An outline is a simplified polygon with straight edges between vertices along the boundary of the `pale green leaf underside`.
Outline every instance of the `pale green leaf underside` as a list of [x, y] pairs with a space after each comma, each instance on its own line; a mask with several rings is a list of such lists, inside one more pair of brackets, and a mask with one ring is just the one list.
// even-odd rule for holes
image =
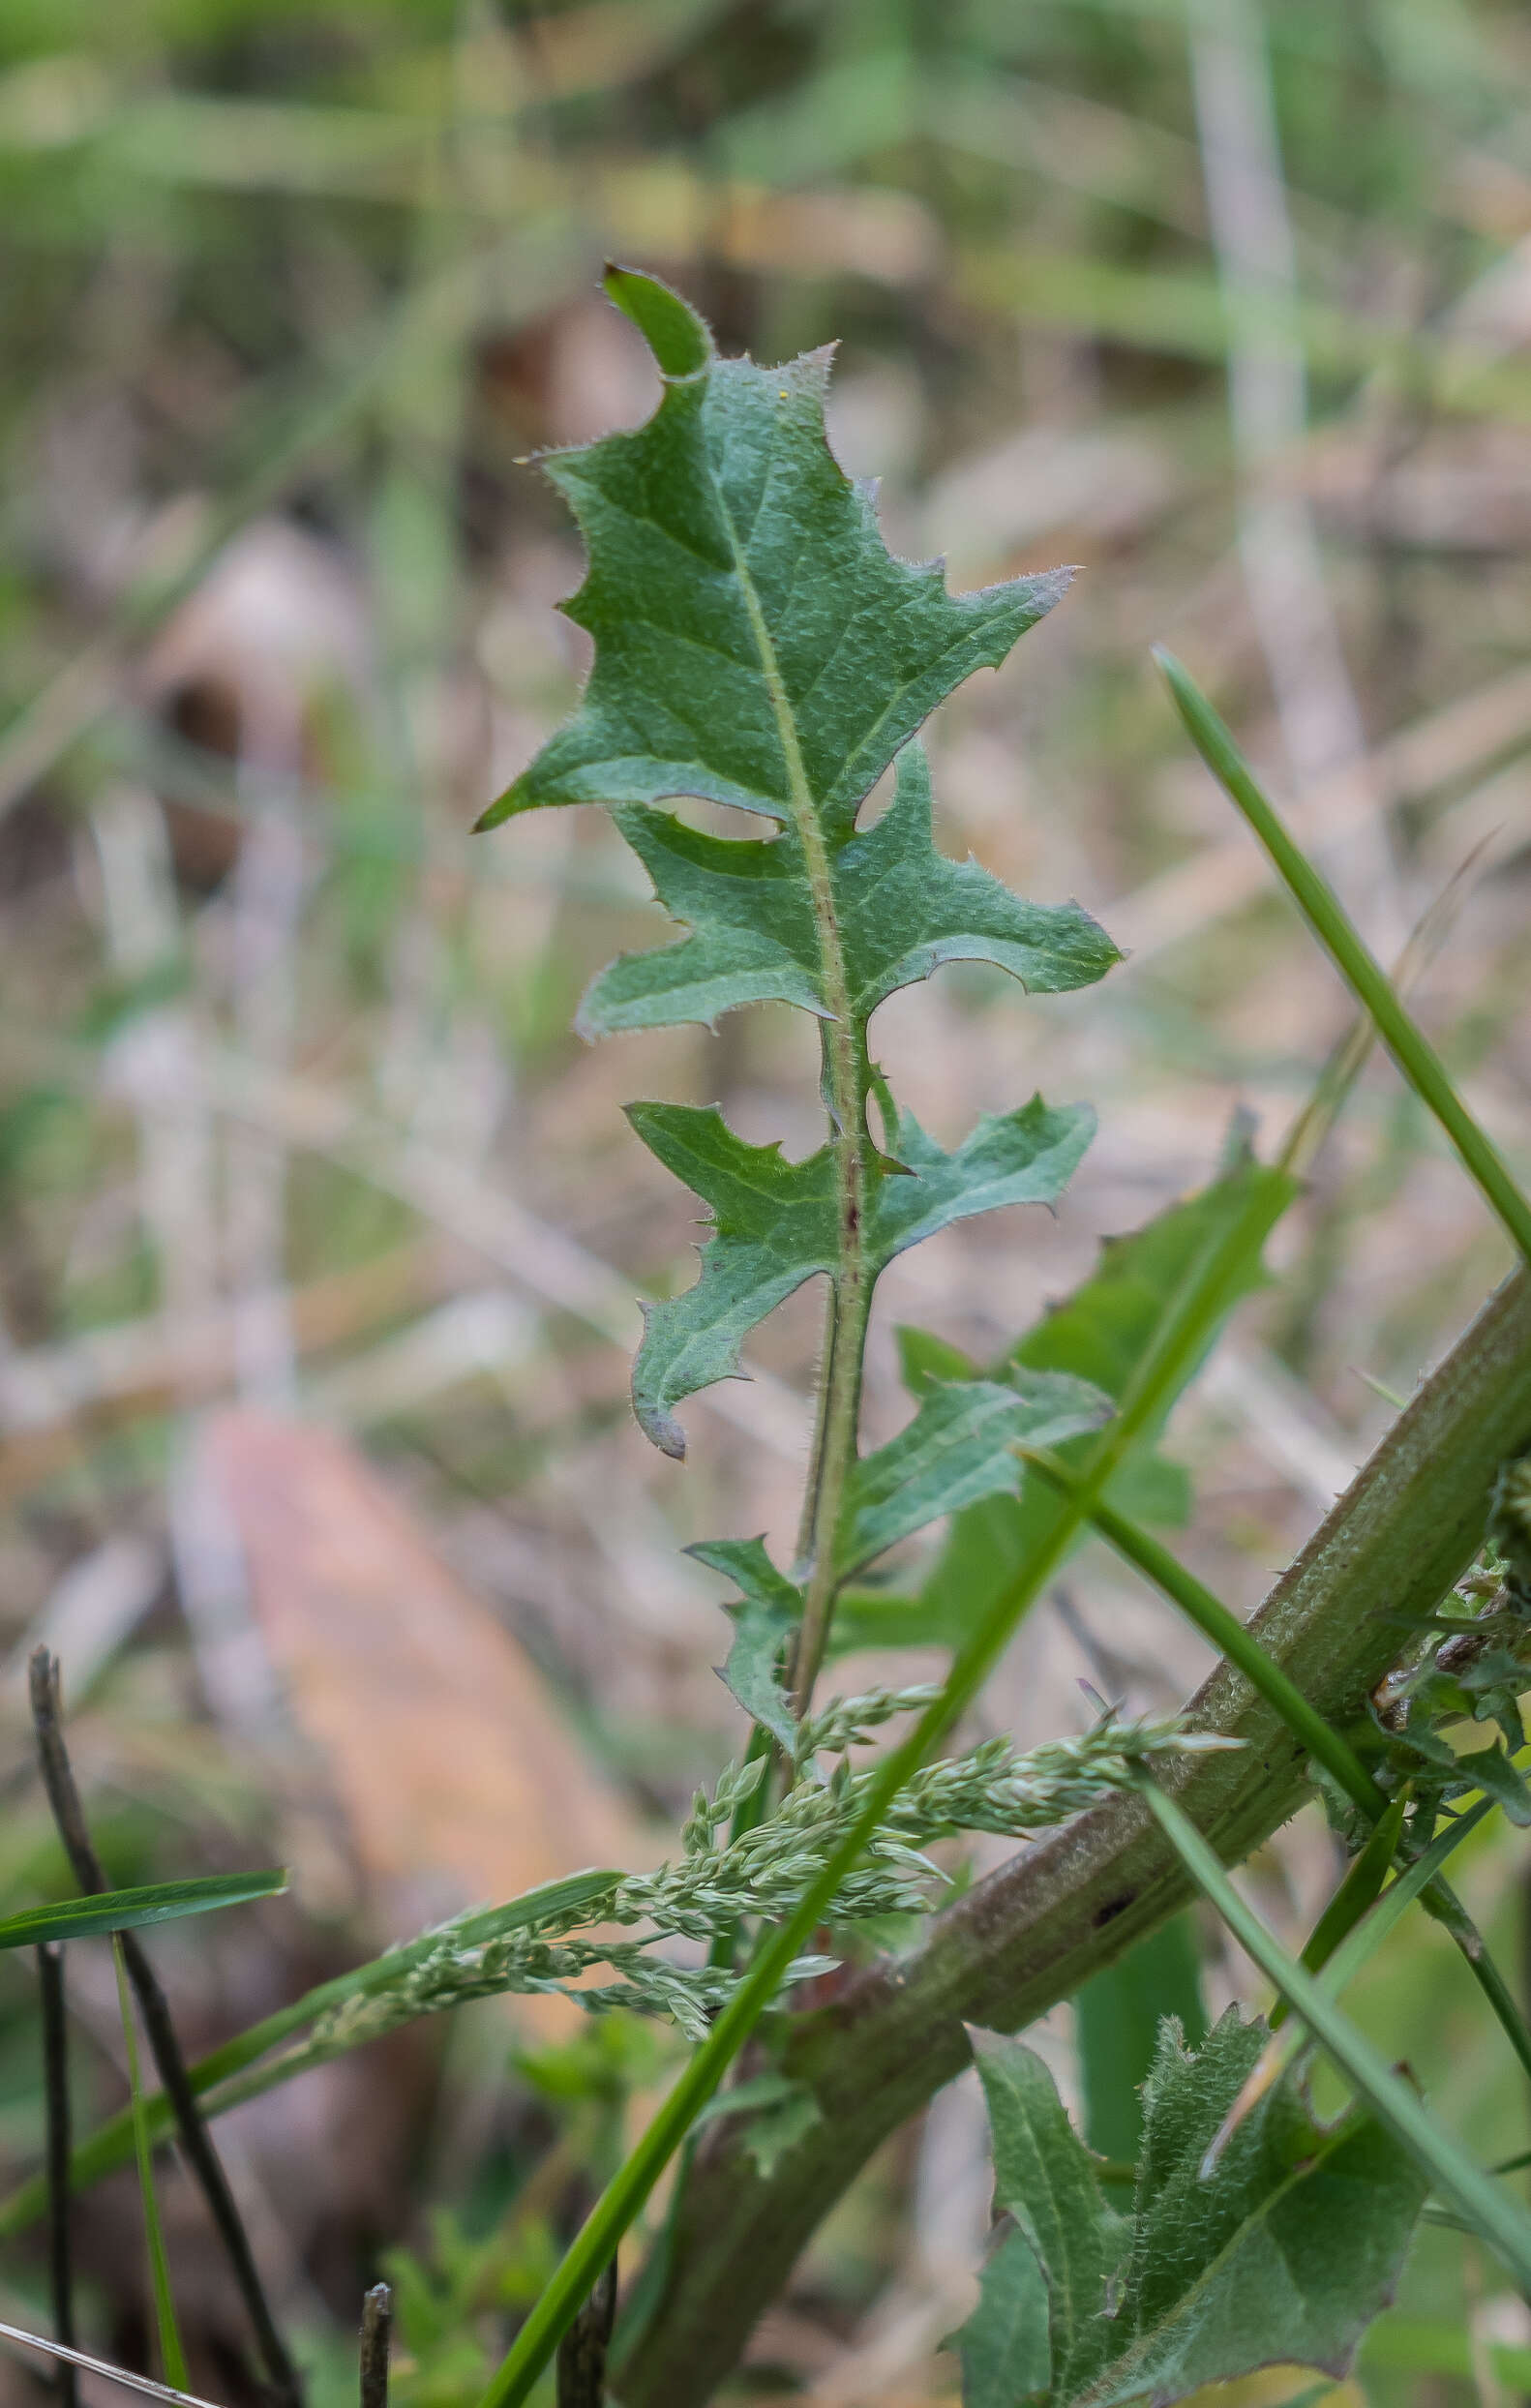
[[1097, 1390], [1066, 1374], [1021, 1372], [1006, 1381], [971, 1380], [935, 1386], [926, 1394], [915, 1417], [894, 1438], [854, 1467], [837, 1554], [842, 1577], [851, 1577], [890, 1547], [943, 1516], [994, 1493], [1018, 1494], [1023, 1474], [1016, 1447], [1053, 1445], [1099, 1428], [1112, 1414], [1112, 1402]]
[[[735, 1136], [715, 1108], [644, 1103], [628, 1108], [633, 1127], [652, 1152], [710, 1206], [715, 1233], [702, 1250], [702, 1274], [696, 1284], [675, 1299], [645, 1307], [645, 1336], [633, 1368], [633, 1400], [640, 1425], [663, 1451], [680, 1458], [685, 1441], [673, 1408], [684, 1398], [738, 1370], [740, 1342], [752, 1328], [806, 1279], [835, 1271], [839, 1245], [833, 1160], [828, 1146], [796, 1164], [785, 1160], [778, 1146], [754, 1147]], [[873, 1277], [902, 1250], [959, 1219], [1006, 1205], [1054, 1202], [1076, 1166], [1094, 1131], [1094, 1114], [1085, 1106], [1048, 1107], [1037, 1098], [1013, 1114], [983, 1117], [961, 1146], [948, 1155], [907, 1113], [899, 1115], [894, 1151], [911, 1175], [881, 1177], [873, 1188], [864, 1246]]]
[[[616, 960], [594, 980], [582, 1005], [577, 1025], [585, 1037], [691, 1021], [712, 1026], [722, 1012], [753, 1002], [777, 1001], [828, 1014], [811, 882], [800, 843], [790, 827], [768, 841], [728, 841], [691, 829], [671, 814], [637, 807], [617, 810], [616, 823], [648, 870], [658, 901], [694, 933], [677, 943]], [[1034, 992], [1060, 992], [1096, 980], [1120, 956], [1101, 929], [1076, 903], [1043, 906], [1017, 897], [979, 864], [948, 860], [934, 848], [929, 768], [917, 740], [899, 753], [894, 798], [876, 825], [828, 848], [828, 871], [853, 1015], [862, 1021], [894, 990], [926, 978], [944, 963], [965, 960], [994, 963]]]
[[[1325, 2129], [1290, 2082], [1268, 2095], [1237, 2127], [1209, 2180], [1200, 2171], [1207, 2149], [1265, 2043], [1266, 2028], [1230, 2010], [1195, 2056], [1183, 2050], [1174, 2024], [1165, 2024], [1144, 2100], [1144, 2136], [1130, 2228], [1103, 2201], [1091, 2156], [1069, 2127], [1044, 2066], [1017, 2042], [982, 2038], [978, 2055], [995, 2144], [997, 2203], [1010, 2210], [1045, 2278], [1049, 2294], [1049, 2408], [1122, 2408], [1141, 2400], [1162, 2408], [1212, 2382], [1232, 2380], [1271, 2364], [1299, 2363], [1342, 2376], [1366, 2327], [1391, 2300], [1426, 2187], [1409, 2160], [1378, 2124], [1358, 2113]], [[1017, 2408], [1036, 2392], [1034, 2363], [1021, 2362], [1014, 2390], [990, 2382], [982, 2408]], [[991, 2329], [1003, 2314], [1003, 2300], [990, 2306]]]

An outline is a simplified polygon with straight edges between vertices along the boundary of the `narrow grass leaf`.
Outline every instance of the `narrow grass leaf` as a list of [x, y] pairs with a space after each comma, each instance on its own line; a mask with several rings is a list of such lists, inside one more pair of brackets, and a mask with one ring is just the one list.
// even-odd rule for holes
[[199, 1878], [110, 1891], [23, 1911], [0, 1920], [0, 1950], [145, 1926], [242, 1904], [285, 1892], [288, 1878], [285, 1868], [245, 1874]]
[[1520, 1255], [1531, 1260], [1531, 1206], [1495, 1146], [1464, 1105], [1449, 1073], [1355, 927], [1328, 882], [1293, 840], [1239, 751], [1231, 733], [1183, 666], [1169, 651], [1157, 647], [1156, 654], [1181, 716], [1197, 750], [1263, 845], [1302, 913], [1374, 1024], [1402, 1074], [1439, 1124]]
[[[1302, 1951], [1301, 1962], [1307, 1971], [1317, 1973], [1328, 1963], [1337, 1946], [1361, 1921], [1380, 1895], [1398, 1847], [1408, 1801], [1407, 1791], [1400, 1791], [1373, 1829], [1330, 1900]], [[1283, 1998], [1277, 2002], [1269, 2019], [1273, 2032], [1278, 2029], [1289, 2011]]]

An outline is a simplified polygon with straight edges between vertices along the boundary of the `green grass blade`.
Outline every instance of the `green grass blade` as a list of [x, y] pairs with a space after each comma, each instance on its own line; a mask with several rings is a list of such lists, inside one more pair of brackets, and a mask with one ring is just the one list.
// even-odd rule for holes
[[113, 1939], [113, 1954], [130, 2085], [137, 2167], [156, 2311], [164, 2378], [174, 2390], [185, 2392], [188, 2388], [188, 2372], [175, 2313], [153, 2169], [153, 2147], [144, 2114], [135, 2021], [120, 1941]]
[[1524, 2298], [1531, 2299], [1531, 2217], [1472, 2161], [1366, 2037], [1336, 2009], [1329, 1991], [1288, 1954], [1238, 1894], [1212, 1847], [1172, 1798], [1147, 1782], [1141, 1788], [1147, 1805], [1186, 1867], [1248, 1955], [1259, 1966], [1373, 2113], [1414, 2156], [1439, 2190], [1502, 2260]]
[[[1302, 1951], [1301, 1962], [1308, 1972], [1318, 1973], [1328, 1963], [1340, 1943], [1363, 1919], [1381, 1893], [1398, 1845], [1408, 1799], [1402, 1791], [1377, 1823], [1327, 1905]], [[1269, 2019], [1273, 2032], [1285, 2021], [1288, 2010], [1284, 2000], [1278, 2000]]]
[[[257, 2062], [329, 2009], [390, 1985], [437, 1944], [436, 1936], [431, 1933], [318, 1985], [233, 2037], [188, 2068], [189, 2087], [214, 2116], [271, 2087], [299, 2068], [283, 2059], [260, 2070]], [[480, 1944], [536, 1921], [594, 1909], [622, 1877], [619, 1869], [594, 1867], [540, 1885], [519, 1898], [464, 1919], [458, 1928], [464, 1946]], [[135, 2146], [132, 2109], [110, 2119], [77, 2145], [71, 2158], [71, 2187], [77, 2192], [129, 2161]], [[43, 2211], [45, 2193], [41, 2178], [31, 2178], [0, 2205], [0, 2238], [24, 2230]], [[157, 2142], [173, 2128], [173, 2113], [163, 2092], [154, 2092], [142, 2105], [151, 2139]], [[70, 1904], [83, 1911], [107, 1906], [109, 1894]], [[284, 1881], [285, 1877], [249, 1876], [235, 1879]]]
[[1531, 1206], [1495, 1146], [1466, 1108], [1445, 1068], [1351, 921], [1332, 888], [1294, 841], [1239, 751], [1231, 734], [1181, 663], [1163, 647], [1156, 647], [1156, 656], [1193, 744], [1259, 839], [1306, 918], [1375, 1025], [1404, 1077], [1438, 1123], [1520, 1254], [1531, 1260]]
[[68, 1941], [91, 1935], [140, 1927], [246, 1903], [285, 1891], [288, 1876], [284, 1868], [245, 1874], [200, 1878], [97, 1893], [91, 1896], [30, 1909], [0, 1920], [0, 1949], [12, 1949], [50, 1941]]
[[[1314, 1951], [1328, 1914], [1322, 1919], [1302, 1957], [1305, 1968], [1317, 1972], [1324, 1995], [1336, 2002], [1348, 1983], [1390, 1935], [1409, 1909], [1434, 1887], [1447, 1860], [1493, 1808], [1494, 1801], [1485, 1797], [1474, 1808], [1451, 1821], [1417, 1861], [1384, 1890], [1368, 1911], [1351, 1917], [1348, 1928], [1332, 1947], [1327, 1965], [1309, 1966], [1309, 1951]], [[1283, 1997], [1269, 2019], [1273, 2037], [1246, 2091], [1265, 2090], [1278, 2080], [1307, 2042], [1304, 2026], [1288, 2024], [1289, 2008]], [[1349, 1877], [1331, 1904], [1331, 1912], [1344, 1900], [1351, 1881]], [[1353, 1877], [1372, 1849], [1370, 1845], [1350, 1870]], [[1386, 1825], [1379, 1825], [1372, 1841], [1377, 1842]]]

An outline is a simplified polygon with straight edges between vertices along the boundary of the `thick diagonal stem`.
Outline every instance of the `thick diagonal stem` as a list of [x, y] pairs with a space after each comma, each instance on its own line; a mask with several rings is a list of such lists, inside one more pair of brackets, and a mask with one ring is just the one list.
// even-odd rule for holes
[[[724, 2124], [700, 2147], [667, 2241], [671, 2262], [664, 2300], [618, 2370], [614, 2392], [626, 2408], [700, 2408], [730, 2369], [762, 2308], [780, 2292], [801, 2248], [874, 2150], [968, 2063], [967, 2024], [1020, 2030], [1187, 1902], [1190, 1881], [1139, 1800], [1097, 1808], [978, 1883], [940, 1918], [915, 1957], [862, 1972], [833, 2007], [802, 2021], [786, 2050], [785, 2068], [812, 2088], [823, 2119], [764, 2181]], [[1343, 1725], [1398, 1654], [1400, 1624], [1431, 1611], [1480, 1547], [1496, 1469], [1531, 1439], [1531, 1273], [1510, 1279], [1418, 1395], [1259, 1611], [1254, 1632], [1320, 1713]], [[1305, 1801], [1306, 1752], [1240, 1673], [1224, 1663], [1194, 1701], [1195, 1721], [1245, 1741], [1241, 1751], [1192, 1759], [1178, 1795], [1226, 1862], [1241, 1860]]]

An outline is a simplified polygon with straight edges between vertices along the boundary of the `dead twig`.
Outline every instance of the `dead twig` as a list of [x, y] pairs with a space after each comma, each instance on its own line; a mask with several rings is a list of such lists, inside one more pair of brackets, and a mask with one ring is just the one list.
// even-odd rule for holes
[[[48, 1942], [36, 1949], [43, 2035], [49, 2273], [55, 2338], [67, 2348], [75, 2345], [69, 2172], [72, 2146], [62, 1947]], [[56, 2369], [55, 2392], [61, 2408], [76, 2408], [78, 2386], [74, 2363], [61, 2359]]]
[[359, 2391], [360, 2408], [387, 2408], [392, 2317], [392, 2299], [389, 2285], [379, 2281], [365, 2294], [360, 2338]]
[[[202, 2191], [255, 2333], [265, 2376], [282, 2408], [302, 2408], [301, 2383], [269, 2306], [240, 2213], [195, 2101], [165, 1995], [135, 1933], [120, 1935], [124, 1963], [137, 2000], [162, 2085], [171, 2105], [184, 2156]], [[96, 1895], [109, 1886], [91, 1839], [62, 1734], [58, 1663], [46, 1648], [39, 1647], [29, 1662], [31, 1701], [43, 1779], [53, 1818], [81, 1892]]]
[[559, 2344], [556, 2365], [556, 2408], [603, 2408], [607, 2353], [615, 2319], [616, 2293], [616, 2262], [614, 2255]]

